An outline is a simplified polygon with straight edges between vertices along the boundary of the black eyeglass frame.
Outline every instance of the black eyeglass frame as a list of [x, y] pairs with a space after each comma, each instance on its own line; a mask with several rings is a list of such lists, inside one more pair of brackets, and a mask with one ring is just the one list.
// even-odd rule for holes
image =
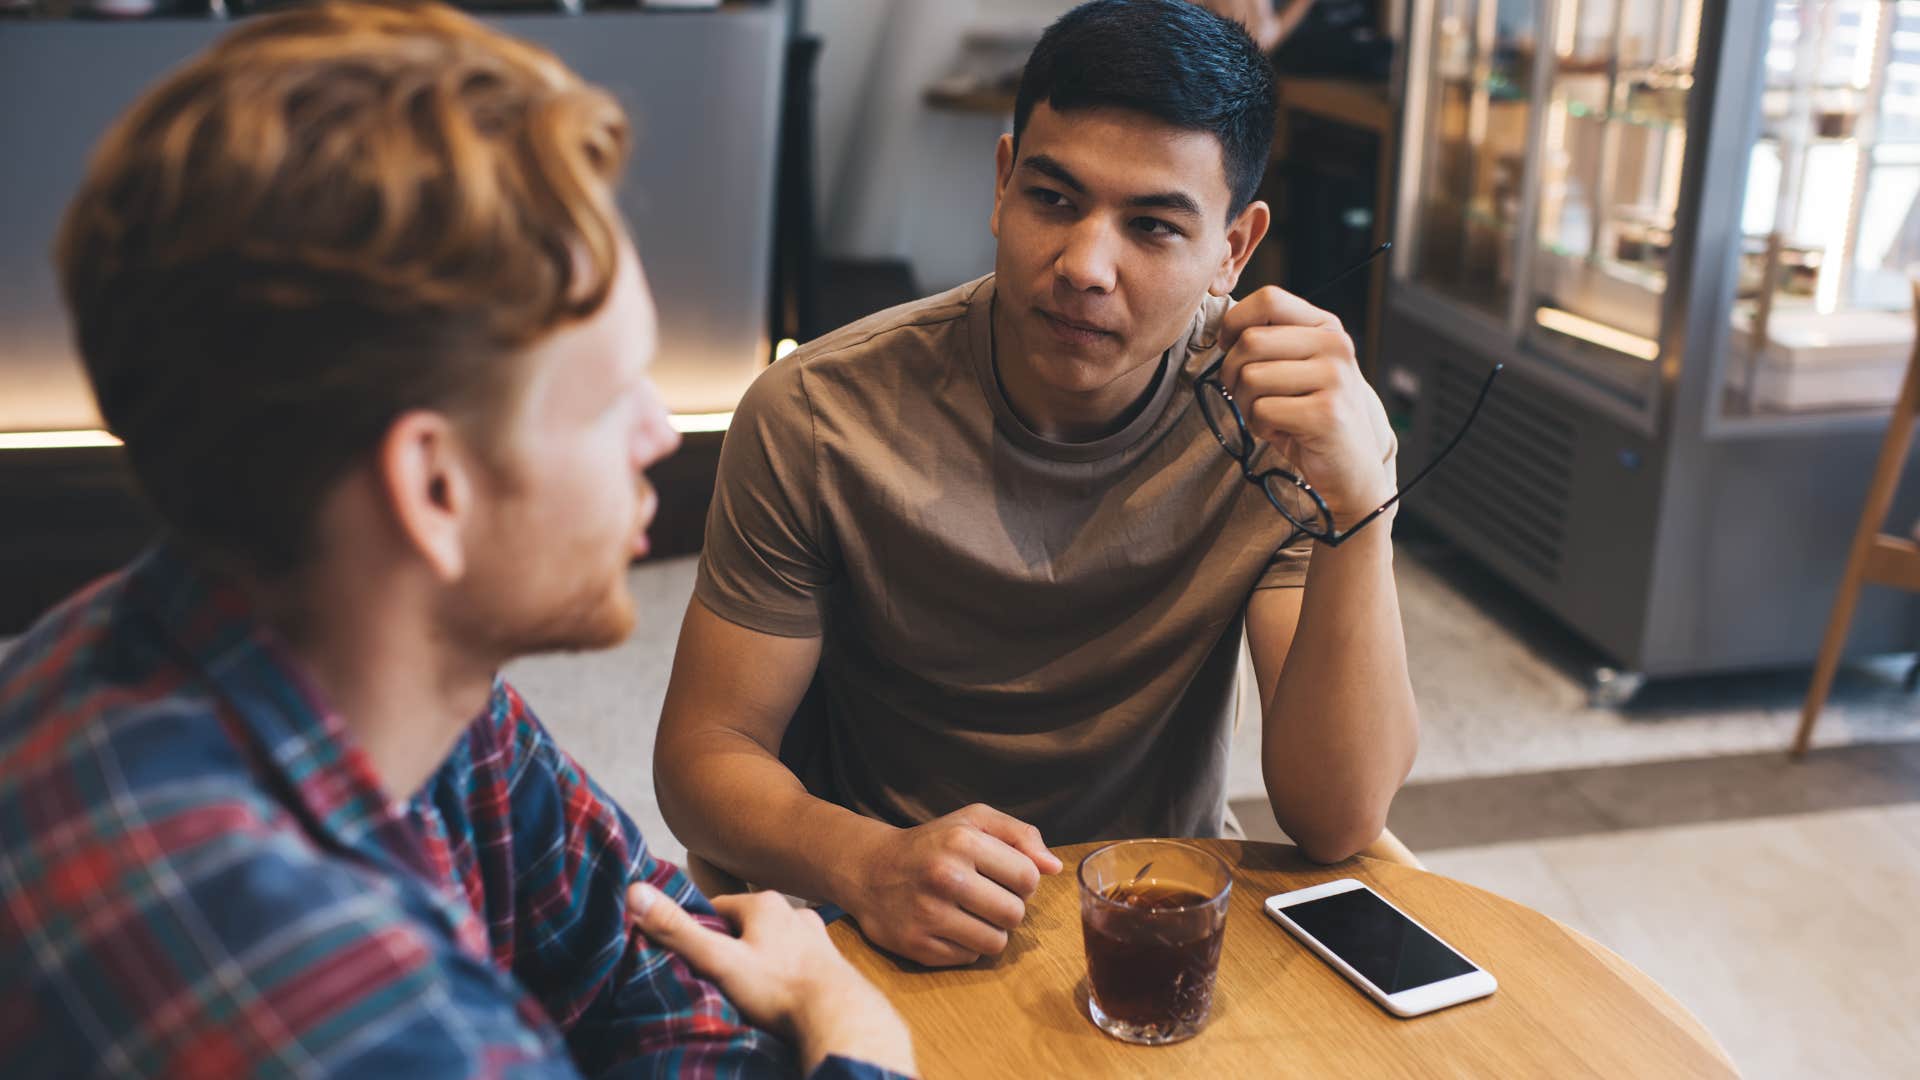
[[[1301, 533], [1328, 547], [1337, 547], [1394, 506], [1452, 453], [1470, 430], [1504, 364], [1496, 363], [1488, 374], [1465, 421], [1443, 449], [1389, 499], [1343, 532], [1336, 530], [1332, 515], [1323, 497], [1311, 484], [1289, 470], [1277, 467], [1258, 472], [1251, 467], [1256, 445], [1234, 398], [1217, 376], [1225, 361], [1224, 353], [1196, 377], [1193, 386], [1197, 407], [1222, 449], [1239, 463], [1244, 481], [1258, 486], [1273, 507]], [[1312, 501], [1324, 526], [1314, 527], [1300, 521], [1291, 514], [1269, 484], [1270, 479], [1280, 479], [1305, 494]], [[1209, 408], [1206, 395], [1210, 390], [1225, 402], [1239, 432], [1241, 450], [1235, 451]]]

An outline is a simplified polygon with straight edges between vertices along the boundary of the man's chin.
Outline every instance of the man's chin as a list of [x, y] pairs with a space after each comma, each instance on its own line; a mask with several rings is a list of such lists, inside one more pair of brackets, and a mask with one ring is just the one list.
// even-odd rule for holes
[[582, 628], [580, 633], [554, 641], [545, 651], [585, 652], [609, 649], [622, 643], [632, 634], [637, 621], [630, 615], [624, 619]]
[[631, 599], [626, 593], [623, 585], [617, 603], [611, 601], [547, 647], [549, 651], [594, 651], [614, 647], [625, 641], [633, 632], [637, 624], [637, 614]]
[[619, 645], [631, 635], [637, 624], [637, 611], [622, 577], [615, 588], [602, 595], [597, 602], [571, 604], [512, 636], [509, 643], [512, 656], [530, 656], [544, 653], [597, 651]]
[[1089, 351], [1084, 353], [1056, 352], [1044, 357], [1039, 374], [1042, 380], [1056, 392], [1075, 396], [1101, 394], [1140, 366], [1116, 349], [1113, 354]]

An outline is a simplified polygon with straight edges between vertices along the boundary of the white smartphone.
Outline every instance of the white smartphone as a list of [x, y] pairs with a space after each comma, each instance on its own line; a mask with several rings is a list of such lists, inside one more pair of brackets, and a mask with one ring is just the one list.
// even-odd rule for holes
[[1267, 913], [1395, 1016], [1412, 1017], [1492, 994], [1498, 986], [1494, 978], [1357, 879], [1342, 879], [1270, 897], [1264, 902]]

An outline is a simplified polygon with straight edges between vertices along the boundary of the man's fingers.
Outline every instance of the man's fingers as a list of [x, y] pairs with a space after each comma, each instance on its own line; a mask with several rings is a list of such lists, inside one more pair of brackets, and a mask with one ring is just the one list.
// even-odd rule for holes
[[1023, 901], [1033, 894], [1040, 879], [1040, 870], [1029, 853], [1013, 847], [999, 838], [983, 831], [974, 834], [971, 854], [978, 872], [984, 878], [984, 885], [1000, 888], [1018, 901]]
[[1339, 330], [1340, 325], [1337, 316], [1273, 285], [1259, 289], [1230, 308], [1222, 318], [1218, 345], [1229, 352], [1244, 333], [1254, 326], [1289, 326]]
[[744, 938], [748, 937], [751, 929], [760, 916], [759, 909], [767, 905], [767, 897], [776, 895], [761, 890], [760, 892], [727, 894], [711, 897], [709, 901], [717, 913]]
[[[959, 892], [954, 901], [965, 911], [1000, 930], [1012, 930], [1020, 924], [1025, 915], [1025, 905], [1021, 897], [987, 877], [976, 874]], [[1018, 853], [1007, 850], [1008, 857], [1026, 865], [1030, 874], [1035, 872], [1030, 862]]]
[[[627, 894], [629, 918], [650, 942], [680, 955], [698, 972], [715, 978], [725, 970], [739, 943], [733, 938], [701, 925], [673, 900], [649, 884], [637, 882], [630, 886]], [[720, 901], [745, 899], [734, 897], [723, 897], [715, 902], [716, 910], [732, 922], [737, 912], [722, 906]]]
[[1340, 385], [1339, 361], [1318, 359], [1289, 362], [1266, 362], [1250, 363], [1241, 369], [1232, 391], [1236, 400], [1244, 409], [1248, 402], [1267, 396], [1296, 397], [1337, 389]]
[[770, 890], [762, 890], [750, 893], [722, 895], [711, 899], [714, 909], [734, 927], [741, 941], [751, 944], [775, 937], [812, 934], [825, 935], [824, 925], [817, 913], [806, 909], [797, 909], [783, 894]]
[[962, 966], [973, 963], [980, 958], [980, 953], [968, 950], [953, 942], [936, 936], [929, 936], [906, 951], [908, 958], [931, 967], [945, 967]]
[[1283, 434], [1298, 437], [1319, 436], [1333, 429], [1337, 413], [1331, 394], [1318, 393], [1304, 396], [1260, 396], [1242, 407], [1242, 412], [1256, 437], [1270, 442]]
[[1317, 360], [1336, 360], [1343, 363], [1350, 351], [1344, 332], [1315, 327], [1272, 325], [1259, 325], [1247, 329], [1227, 351], [1218, 377], [1230, 392], [1241, 393], [1240, 381], [1245, 370], [1254, 365], [1270, 362], [1305, 362]]
[[1042, 874], [1057, 873], [1062, 867], [1060, 860], [1049, 851], [1037, 828], [990, 807], [980, 806], [973, 820], [977, 827], [987, 834], [1000, 840], [1027, 856]]
[[907, 959], [932, 967], [950, 967], [973, 963], [981, 956], [977, 951], [969, 950], [925, 927], [913, 927], [906, 929], [904, 935], [897, 938], [885, 928], [876, 928], [878, 932], [870, 932], [866, 926], [860, 928], [874, 945]]
[[973, 955], [970, 959], [960, 962], [968, 962], [982, 955], [997, 955], [1004, 950], [1008, 942], [1007, 932], [957, 907], [950, 907], [938, 917], [930, 921], [925, 928], [930, 936], [943, 940]]

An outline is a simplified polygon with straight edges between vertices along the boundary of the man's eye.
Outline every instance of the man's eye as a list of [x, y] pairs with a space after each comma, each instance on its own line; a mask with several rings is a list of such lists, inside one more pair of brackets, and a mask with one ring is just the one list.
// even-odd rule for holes
[[1027, 189], [1030, 196], [1043, 205], [1051, 207], [1065, 206], [1067, 201], [1064, 195], [1054, 190], [1038, 187]]
[[1142, 231], [1159, 238], [1168, 238], [1183, 235], [1178, 229], [1162, 219], [1145, 217], [1135, 219], [1135, 226]]

